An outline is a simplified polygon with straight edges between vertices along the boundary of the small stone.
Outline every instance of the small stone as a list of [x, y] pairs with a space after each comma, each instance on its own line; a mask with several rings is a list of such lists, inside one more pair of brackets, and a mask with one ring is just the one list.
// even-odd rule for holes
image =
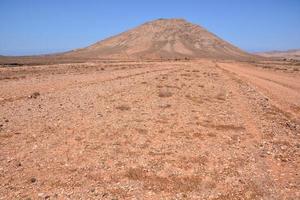
[[166, 104], [164, 105], [160, 105], [160, 108], [170, 108], [172, 106], [170, 104]]
[[36, 92], [32, 93], [29, 97], [29, 98], [33, 98], [36, 99], [39, 95], [40, 97], [40, 93], [39, 92]]
[[21, 162], [17, 162], [16, 166], [19, 167], [23, 166], [22, 165]]
[[263, 154], [260, 154], [260, 157], [265, 158], [266, 157], [265, 154], [261, 153]]
[[102, 197], [104, 197], [108, 196], [108, 192], [107, 194], [106, 192], [102, 194]]
[[38, 197], [42, 198], [44, 195], [44, 193], [38, 193]]
[[95, 192], [95, 188], [91, 188], [93, 189], [89, 190], [93, 193]]
[[34, 177], [33, 176], [30, 180], [31, 183], [35, 183], [36, 182], [36, 178]]
[[288, 148], [286, 147], [288, 146], [284, 145], [282, 147], [281, 145], [281, 150], [286, 150]]
[[10, 121], [7, 119], [6, 118], [4, 122], [6, 122], [6, 123]]

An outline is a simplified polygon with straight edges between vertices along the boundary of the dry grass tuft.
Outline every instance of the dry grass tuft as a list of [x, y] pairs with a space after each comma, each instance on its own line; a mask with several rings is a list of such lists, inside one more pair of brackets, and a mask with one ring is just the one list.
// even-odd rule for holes
[[158, 96], [162, 98], [172, 97], [171, 96], [173, 95], [170, 91], [163, 90], [159, 91], [159, 92]]
[[121, 106], [117, 106], [116, 109], [123, 111], [127, 111], [131, 109], [128, 105], [119, 105]]

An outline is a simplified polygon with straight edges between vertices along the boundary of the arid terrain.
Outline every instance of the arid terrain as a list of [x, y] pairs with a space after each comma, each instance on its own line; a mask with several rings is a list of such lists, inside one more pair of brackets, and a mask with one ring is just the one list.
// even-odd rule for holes
[[257, 55], [258, 55], [271, 58], [275, 58], [279, 59], [279, 58], [287, 60], [293, 60], [300, 61], [300, 49], [293, 49], [295, 50], [281, 51], [275, 51], [265, 52], [257, 53]]
[[247, 53], [220, 39], [199, 26], [195, 26], [183, 20], [157, 20], [85, 48], [57, 55], [30, 57], [0, 57], [0, 200], [13, 199], [152, 199], [209, 199], [213, 200], [242, 199], [262, 199], [267, 200], [300, 199], [300, 64], [296, 61], [263, 59]]
[[299, 155], [300, 111], [300, 73], [287, 63], [285, 69], [274, 68], [275, 63], [268, 63], [268, 68], [251, 63], [231, 61], [215, 61], [202, 59], [197, 61], [133, 62], [96, 62], [75, 64], [11, 67], [0, 68], [0, 143], [0, 199], [192, 199], [300, 199]]

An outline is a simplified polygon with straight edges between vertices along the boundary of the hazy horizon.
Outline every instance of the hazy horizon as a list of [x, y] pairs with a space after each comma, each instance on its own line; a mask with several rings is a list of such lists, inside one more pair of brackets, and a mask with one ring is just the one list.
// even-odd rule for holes
[[195, 1], [189, 0], [181, 3], [169, 1], [159, 2], [160, 1], [142, 2], [133, 0], [124, 2], [112, 1], [101, 3], [93, 0], [85, 1], [66, 1], [62, 2], [57, 0], [49, 1], [44, 1], [30, 0], [25, 2], [14, 0], [4, 0], [0, 2], [0, 16], [2, 20], [0, 36], [0, 55], [33, 55], [54, 53], [68, 51], [73, 49], [85, 47], [98, 41], [135, 27], [143, 23], [160, 18], [183, 18], [192, 23], [201, 25], [221, 38], [246, 51], [252, 52], [295, 49], [300, 48], [300, 2], [296, 0], [291, 0], [285, 1], [281, 0], [273, 1], [268, 0], [260, 1], [256, 0], [242, 3], [236, 0], [224, 1]]

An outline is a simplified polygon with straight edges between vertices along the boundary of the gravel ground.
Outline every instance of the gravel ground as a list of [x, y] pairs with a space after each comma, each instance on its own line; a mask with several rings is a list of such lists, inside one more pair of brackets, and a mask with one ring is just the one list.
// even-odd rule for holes
[[243, 199], [300, 199], [299, 157], [300, 147], [299, 137], [300, 125], [299, 72], [288, 73], [254, 67], [249, 64], [233, 62], [228, 63], [206, 60], [179, 62], [135, 62], [68, 64], [7, 68], [0, 68], [0, 199]]

